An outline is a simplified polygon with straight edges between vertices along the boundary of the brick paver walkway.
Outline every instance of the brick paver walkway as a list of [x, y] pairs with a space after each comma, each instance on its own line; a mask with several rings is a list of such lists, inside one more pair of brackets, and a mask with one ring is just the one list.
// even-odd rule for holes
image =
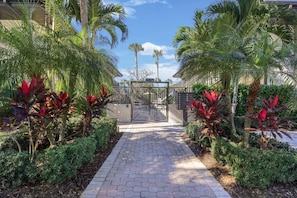
[[120, 131], [125, 132], [111, 154], [107, 159], [88, 186], [86, 190], [82, 193], [81, 198], [146, 198], [151, 198], [155, 197], [159, 198], [216, 198], [226, 198], [230, 196], [196, 157], [182, 139], [181, 134], [184, 129], [177, 125], [164, 122], [154, 123], [136, 123], [125, 125], [120, 125]]

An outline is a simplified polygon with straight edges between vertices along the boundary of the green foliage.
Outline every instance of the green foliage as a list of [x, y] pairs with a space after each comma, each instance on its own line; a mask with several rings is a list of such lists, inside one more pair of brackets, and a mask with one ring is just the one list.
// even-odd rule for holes
[[283, 116], [278, 116], [279, 114], [284, 108], [283, 106], [278, 105], [279, 98], [278, 94], [274, 99], [270, 97], [268, 100], [264, 99], [263, 101], [262, 110], [252, 116], [252, 119], [256, 125], [257, 129], [259, 129], [261, 133], [261, 144], [260, 144], [262, 149], [273, 148], [273, 145], [269, 143], [269, 138], [267, 137], [267, 133], [271, 135], [274, 138], [278, 137], [282, 138], [284, 134], [285, 135], [290, 138], [292, 137], [288, 134], [286, 130], [290, 130], [292, 127], [290, 122], [282, 117]]
[[93, 158], [94, 153], [96, 149], [96, 141], [91, 137], [84, 138], [78, 138], [72, 143], [67, 144], [46, 149], [44, 154], [38, 155], [37, 163], [41, 163], [40, 170], [40, 176], [43, 181], [49, 183], [60, 183], [70, 178], [76, 174], [78, 169], [84, 164], [91, 161]]
[[246, 106], [247, 98], [249, 91], [249, 85], [241, 84], [239, 84], [238, 87], [238, 94], [236, 110], [236, 115], [239, 116], [244, 116], [246, 111]]
[[223, 138], [214, 138], [212, 142], [211, 149], [212, 154], [217, 160], [217, 161], [228, 165], [230, 169], [230, 173], [234, 176], [238, 184], [245, 187], [262, 189], [271, 186], [274, 182], [285, 183], [292, 182], [297, 180], [297, 153], [295, 152], [279, 149], [281, 150], [261, 150], [256, 148], [244, 149], [236, 144], [229, 141]]
[[2, 93], [0, 88], [0, 95], [3, 95], [1, 96], [0, 97], [0, 123], [3, 123], [3, 117], [11, 116], [12, 113], [11, 108], [11, 101], [7, 96], [6, 98], [4, 94], [6, 94], [3, 90]]
[[194, 122], [188, 122], [185, 128], [185, 132], [189, 137], [190, 138], [195, 141], [200, 143], [202, 146], [206, 147], [210, 147], [210, 142], [208, 138], [204, 138], [206, 137], [202, 134], [201, 135], [201, 131], [204, 127], [204, 124], [202, 122], [196, 121]]
[[199, 131], [205, 126], [200, 122], [194, 121], [192, 122], [188, 122], [185, 128], [185, 132], [191, 139], [195, 141], [199, 141], [200, 140], [200, 136], [198, 135]]
[[[268, 98], [271, 96], [279, 95], [279, 104], [282, 105], [286, 105], [292, 101], [292, 97], [296, 97], [295, 96], [294, 92], [296, 91], [293, 86], [287, 85], [261, 85], [260, 88], [260, 92], [258, 96], [258, 101], [264, 98]], [[243, 84], [239, 84], [238, 89], [238, 102], [236, 108], [236, 116], [244, 116], [246, 112], [246, 104], [248, 93], [249, 85]], [[202, 95], [202, 93], [206, 90], [211, 90], [215, 88], [216, 89], [220, 90], [219, 86], [212, 85], [208, 85], [197, 83], [198, 84], [194, 84], [192, 88], [194, 93], [194, 98], [196, 99], [200, 99]], [[288, 109], [289, 110], [283, 111], [280, 115], [280, 116], [284, 116], [292, 121], [296, 123], [296, 128], [297, 126], [297, 115], [296, 111]], [[233, 92], [233, 88], [231, 88], [230, 92], [232, 93]]]
[[[5, 147], [0, 153], [0, 179], [3, 188], [20, 185], [25, 183], [41, 181], [48, 183], [60, 183], [70, 178], [76, 174], [78, 169], [82, 167], [86, 163], [90, 162], [93, 158], [96, 148], [105, 147], [109, 137], [117, 132], [117, 119], [100, 119], [96, 118], [92, 120], [92, 127], [96, 128], [91, 136], [75, 139], [66, 144], [52, 147], [45, 149], [44, 152], [38, 151], [36, 160], [32, 162], [29, 161], [29, 156], [28, 152], [18, 152], [14, 150], [10, 150]], [[13, 143], [4, 141], [4, 146]], [[77, 122], [73, 121], [72, 124], [76, 126]], [[7, 137], [1, 137], [1, 139], [7, 139]], [[0, 146], [2, 146], [3, 142], [0, 142]]]
[[195, 114], [196, 120], [205, 124], [205, 125], [201, 132], [204, 136], [209, 137], [215, 136], [222, 135], [224, 131], [223, 130], [222, 123], [227, 120], [226, 119], [225, 113], [226, 107], [222, 96], [223, 92], [219, 93], [215, 90], [209, 91], [205, 90], [202, 95], [200, 100], [192, 100], [190, 101], [191, 107], [192, 112]]
[[24, 130], [26, 129], [23, 127], [22, 127], [15, 133], [8, 134], [2, 133], [6, 135], [2, 137], [1, 136], [0, 134], [0, 151], [11, 150], [15, 150], [17, 151], [19, 149], [16, 143], [16, 141], [19, 145], [22, 151], [24, 150], [28, 151], [28, 136], [23, 134], [25, 134]]
[[30, 163], [28, 153], [26, 152], [20, 152], [22, 153], [12, 150], [8, 150], [4, 152], [0, 152], [0, 178], [1, 184], [0, 189], [2, 188], [13, 187], [17, 186], [25, 182], [29, 182], [34, 180], [37, 178], [38, 172], [35, 166]]
[[94, 128], [97, 128], [92, 132], [92, 136], [96, 139], [97, 143], [97, 148], [102, 148], [106, 147], [107, 144], [109, 139], [110, 139], [111, 135], [115, 134], [117, 131], [117, 120], [115, 119], [93, 119], [93, 123], [92, 124]]
[[192, 86], [192, 89], [194, 93], [194, 99], [199, 100], [200, 100], [205, 90], [209, 91], [214, 90], [215, 90], [215, 89], [220, 91], [221, 90], [221, 86], [217, 85], [209, 85], [198, 83], [197, 83]]

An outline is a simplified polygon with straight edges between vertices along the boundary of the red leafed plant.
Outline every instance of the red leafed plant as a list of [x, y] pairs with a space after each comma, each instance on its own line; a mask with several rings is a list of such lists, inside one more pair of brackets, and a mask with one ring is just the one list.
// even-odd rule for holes
[[[66, 122], [71, 112], [71, 102], [67, 92], [60, 92], [59, 95], [57, 93], [53, 92], [51, 93], [50, 94], [50, 98], [47, 106], [51, 120], [49, 121], [51, 122], [48, 128], [48, 138], [50, 142], [51, 147], [52, 146], [56, 144], [56, 136], [58, 135], [58, 141], [60, 143], [65, 141], [65, 132]], [[53, 133], [49, 132], [52, 131], [56, 131], [56, 133]], [[59, 128], [58, 126], [60, 122], [61, 123]], [[57, 133], [58, 131], [60, 133], [58, 134]]]
[[[38, 150], [40, 145], [48, 145], [48, 140], [52, 147], [55, 143], [55, 135], [54, 130], [50, 130], [48, 126], [57, 124], [56, 125], [51, 127], [57, 129], [58, 124], [56, 122], [59, 116], [66, 113], [66, 107], [70, 104], [67, 93], [65, 92], [58, 95], [54, 92], [50, 93], [45, 87], [44, 82], [44, 78], [37, 78], [33, 77], [30, 82], [23, 80], [21, 86], [17, 88], [17, 92], [16, 97], [12, 99], [12, 111], [13, 117], [9, 118], [5, 118], [5, 123], [2, 124], [2, 127], [6, 127], [12, 130], [16, 130], [20, 125], [25, 127], [28, 134], [29, 140], [29, 156], [31, 161], [33, 160], [35, 151]], [[19, 150], [21, 151], [20, 145], [18, 143]]]
[[48, 89], [45, 88], [44, 83], [44, 78], [39, 78], [33, 77], [29, 83], [23, 79], [21, 86], [17, 88], [17, 92], [16, 96], [13, 100], [12, 105], [12, 112], [14, 117], [10, 119], [7, 123], [9, 123], [8, 127], [20, 126], [18, 125], [23, 124], [28, 128], [29, 144], [29, 156], [31, 161], [33, 160], [34, 154], [38, 147], [42, 142], [46, 135], [44, 131], [46, 125], [44, 120], [48, 113], [47, 104], [49, 95], [48, 94]]
[[222, 97], [222, 93], [219, 93], [215, 90], [209, 92], [204, 90], [201, 100], [192, 100], [190, 101], [192, 110], [195, 114], [197, 121], [199, 121], [205, 124], [205, 128], [200, 132], [205, 136], [211, 137], [220, 135], [224, 132], [221, 126], [222, 121], [226, 119], [224, 115], [225, 113], [225, 106]]
[[260, 147], [263, 149], [272, 148], [273, 146], [269, 143], [269, 139], [266, 134], [272, 134], [270, 135], [274, 138], [278, 137], [282, 138], [283, 136], [284, 135], [290, 138], [291, 138], [287, 131], [289, 129], [292, 127], [292, 124], [287, 120], [283, 118], [277, 116], [277, 112], [278, 112], [286, 107], [278, 105], [279, 97], [277, 94], [274, 98], [270, 97], [268, 100], [264, 99], [263, 102], [263, 106], [261, 110], [255, 115], [252, 117], [261, 133], [261, 140]]
[[89, 135], [88, 134], [91, 127], [91, 123], [92, 119], [96, 117], [98, 118], [102, 116], [103, 112], [103, 110], [107, 104], [111, 102], [109, 98], [111, 95], [106, 91], [104, 86], [102, 84], [101, 91], [101, 92], [99, 96], [97, 95], [91, 95], [91, 94], [86, 97], [86, 103], [83, 108], [84, 122], [83, 132], [83, 136]]

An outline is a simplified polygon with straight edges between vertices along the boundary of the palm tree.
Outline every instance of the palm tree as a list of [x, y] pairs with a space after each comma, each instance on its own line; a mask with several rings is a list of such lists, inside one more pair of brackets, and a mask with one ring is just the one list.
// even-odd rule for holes
[[162, 56], [163, 55], [163, 51], [161, 50], [156, 50], [155, 48], [153, 55], [153, 57], [157, 58], [155, 60], [155, 61], [157, 68], [157, 81], [160, 81], [159, 74], [159, 56]]
[[[219, 77], [220, 81], [225, 92], [225, 97], [228, 111], [231, 123], [233, 124], [231, 114], [232, 110], [231, 105], [231, 98], [229, 92], [231, 81], [235, 81], [237, 74], [240, 69], [241, 62], [246, 58], [242, 52], [242, 42], [237, 32], [230, 24], [234, 23], [230, 15], [225, 15], [224, 17], [216, 18], [215, 20], [211, 19], [202, 20], [204, 12], [196, 11], [194, 19], [195, 23], [194, 28], [188, 27], [181, 27], [176, 35], [174, 39], [174, 46], [178, 48], [176, 52], [177, 60], [181, 62], [180, 72], [184, 78], [190, 78], [198, 75], [200, 79], [208, 76]], [[233, 127], [232, 132], [235, 136], [235, 127]]]
[[[217, 15], [227, 14], [227, 13], [232, 15], [236, 22], [234, 25], [236, 26], [236, 25], [241, 23], [246, 20], [250, 16], [254, 14], [259, 8], [260, 4], [263, 0], [234, 0], [236, 1], [230, 0], [225, 0], [218, 3], [211, 5], [207, 8], [207, 12], [212, 15]], [[266, 13], [262, 13], [263, 15]]]
[[[236, 21], [235, 27], [242, 27], [243, 24], [250, 23], [250, 26], [255, 26], [259, 27], [254, 33], [255, 36], [249, 37], [246, 36], [243, 30], [241, 36], [245, 41], [248, 38], [251, 46], [256, 46], [265, 51], [254, 49], [259, 54], [252, 53], [248, 53], [248, 56], [253, 56], [247, 59], [250, 61], [247, 65], [253, 66], [253, 71], [257, 71], [255, 76], [251, 76], [255, 79], [250, 86], [247, 101], [245, 120], [245, 129], [250, 128], [250, 124], [251, 122], [250, 117], [253, 113], [254, 107], [254, 103], [259, 92], [260, 88], [260, 81], [264, 74], [266, 73], [261, 71], [269, 71], [268, 67], [270, 66], [267, 61], [269, 58], [271, 61], [273, 55], [275, 52], [275, 48], [269, 48], [265, 45], [268, 45], [267, 34], [269, 30], [268, 28], [271, 23], [270, 18], [268, 17], [271, 13], [269, 8], [260, 0], [239, 0], [233, 1], [229, 0], [225, 0], [225, 1], [212, 5], [208, 8], [208, 12], [220, 16], [231, 13]], [[248, 146], [249, 131], [245, 130], [243, 141], [245, 146]], [[284, 32], [287, 32], [289, 28], [283, 29], [282, 31], [274, 32], [284, 36]], [[257, 38], [265, 38], [262, 42]], [[270, 28], [270, 30], [276, 29], [274, 25], [274, 28]], [[270, 37], [269, 43], [272, 42]], [[251, 24], [250, 21], [255, 21]], [[260, 62], [259, 59], [264, 59]], [[261, 74], [259, 77], [259, 73]]]
[[[125, 41], [128, 36], [128, 29], [125, 23], [124, 24], [125, 14], [126, 14], [124, 9], [121, 5], [115, 4], [109, 3], [111, 4], [106, 4], [101, 0], [88, 0], [87, 6], [88, 22], [87, 24], [90, 35], [89, 44], [89, 48], [94, 48], [95, 43], [95, 39], [100, 33], [99, 37], [100, 41], [105, 44], [109, 44], [111, 47], [115, 47], [118, 42], [117, 32], [116, 29], [119, 29], [122, 34], [120, 41]], [[69, 0], [63, 4], [67, 15], [69, 16], [68, 19], [70, 21], [74, 19], [82, 24], [82, 18], [80, 10], [80, 4], [78, 4], [78, 0]], [[103, 30], [109, 34], [110, 38], [101, 34]], [[84, 0], [80, 0], [81, 3]]]
[[129, 50], [133, 51], [134, 52], [135, 62], [136, 74], [136, 78], [137, 82], [139, 80], [138, 67], [138, 52], [140, 51], [144, 51], [144, 49], [141, 44], [137, 43], [133, 43], [129, 45]]
[[88, 0], [80, 0], [80, 17], [81, 17], [80, 21], [82, 26], [83, 38], [83, 45], [86, 45], [86, 43], [88, 40]]
[[120, 40], [125, 41], [128, 36], [128, 29], [126, 25], [123, 21], [125, 18], [125, 14], [126, 14], [124, 9], [121, 5], [115, 4], [105, 4], [100, 0], [89, 0], [89, 15], [90, 23], [89, 21], [90, 33], [90, 47], [94, 47], [95, 43], [95, 39], [97, 35], [98, 31], [106, 30], [105, 31], [110, 35], [111, 39], [101, 34], [99, 38], [105, 43], [107, 42], [111, 47], [115, 47], [118, 42], [118, 40], [116, 28], [120, 30], [122, 35]]
[[31, 13], [34, 11], [34, 7], [26, 7], [25, 4], [22, 8], [23, 16], [21, 21], [17, 21], [11, 22], [12, 29], [10, 29], [0, 24], [0, 44], [1, 72], [0, 84], [2, 84], [2, 81], [10, 82], [11, 80], [28, 78], [33, 77], [39, 77], [45, 74], [49, 70], [54, 69], [58, 69], [56, 62], [53, 56], [54, 51], [53, 46], [56, 46], [58, 42], [57, 41], [50, 30], [48, 30], [49, 34], [45, 35], [42, 27], [33, 22]]

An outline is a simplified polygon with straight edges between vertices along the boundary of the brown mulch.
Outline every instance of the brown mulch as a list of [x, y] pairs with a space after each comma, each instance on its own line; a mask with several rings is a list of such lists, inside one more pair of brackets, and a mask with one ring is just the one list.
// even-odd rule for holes
[[[0, 191], [0, 197], [15, 198], [59, 198], [63, 197], [68, 198], [78, 198], [87, 186], [106, 159], [122, 135], [122, 133], [118, 133], [114, 136], [113, 136], [108, 144], [107, 148], [98, 150], [97, 153], [92, 162], [86, 165], [78, 171], [76, 177], [61, 184], [52, 185], [44, 184], [29, 185]], [[233, 198], [290, 198], [297, 197], [297, 183], [287, 184], [276, 184], [269, 188], [262, 190], [244, 188], [237, 185], [234, 178], [228, 173], [228, 167], [218, 164], [209, 152], [204, 149], [197, 143], [190, 139], [184, 134], [182, 137], [194, 153], [209, 170], [231, 196]]]

